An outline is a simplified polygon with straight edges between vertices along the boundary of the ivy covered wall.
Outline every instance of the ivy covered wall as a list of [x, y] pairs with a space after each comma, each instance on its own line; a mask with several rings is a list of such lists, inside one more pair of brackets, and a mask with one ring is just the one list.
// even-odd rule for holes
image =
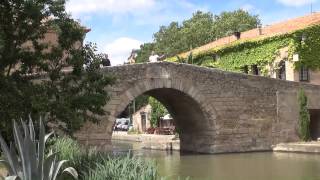
[[[240, 40], [227, 45], [214, 48], [192, 55], [193, 57], [193, 63], [196, 64], [209, 67], [213, 67], [225, 70], [232, 71], [241, 72], [244, 66], [257, 65], [263, 74], [267, 73], [268, 70], [266, 65], [271, 64], [279, 54], [280, 48], [288, 47], [289, 51], [289, 55], [288, 60], [292, 62], [293, 54], [299, 54], [299, 61], [294, 63], [296, 69], [303, 65], [314, 70], [320, 68], [320, 25], [315, 25], [307, 28], [282, 35], [264, 38], [263, 37], [251, 40]], [[176, 62], [182, 58], [180, 57], [173, 57], [166, 60]]]

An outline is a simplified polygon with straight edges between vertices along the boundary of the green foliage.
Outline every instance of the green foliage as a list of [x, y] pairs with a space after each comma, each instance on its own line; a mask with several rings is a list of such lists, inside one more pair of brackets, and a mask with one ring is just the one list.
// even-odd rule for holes
[[[66, 130], [70, 133], [78, 129], [86, 120], [97, 121], [94, 115], [101, 115], [105, 114], [103, 107], [108, 99], [108, 94], [102, 89], [112, 82], [112, 78], [107, 77], [100, 73], [98, 64], [101, 62], [101, 56], [96, 54], [96, 46], [90, 43], [82, 47], [81, 43], [85, 35], [85, 28], [69, 16], [64, 10], [65, 0], [43, 0], [25, 1], [5, 0], [0, 2], [0, 17], [1, 21], [0, 32], [0, 105], [0, 113], [1, 121], [0, 128], [5, 131], [3, 134], [6, 139], [12, 139], [10, 131], [12, 127], [11, 119], [27, 118], [30, 113], [34, 117], [41, 115], [48, 115], [48, 121], [64, 121], [67, 125]], [[40, 40], [48, 36], [57, 34], [57, 43], [52, 43]], [[40, 74], [46, 74], [46, 79], [42, 81], [38, 81], [33, 78], [39, 78]], [[89, 68], [83, 70], [83, 64], [90, 62]], [[70, 73], [65, 73], [65, 69], [69, 69]]]
[[[299, 54], [299, 61], [295, 63], [296, 68], [300, 68], [301, 66], [305, 66], [311, 69], [315, 70], [320, 68], [320, 63], [319, 59], [320, 55], [320, 27], [319, 25], [315, 25], [305, 29], [297, 31], [296, 32], [292, 34], [291, 52]], [[302, 40], [302, 38], [303, 37], [306, 39]]]
[[[0, 140], [1, 148], [4, 153], [5, 157], [5, 161], [0, 161], [5, 164], [10, 176], [5, 179], [35, 180], [53, 180], [57, 179], [63, 165], [66, 161], [65, 160], [57, 161], [56, 154], [50, 151], [47, 157], [45, 157], [45, 145], [46, 141], [52, 133], [45, 136], [45, 128], [43, 123], [40, 119], [39, 141], [36, 139], [36, 135], [33, 124], [31, 119], [30, 119], [28, 127], [26, 123], [22, 122], [22, 127], [23, 131], [21, 131], [21, 126], [20, 128], [14, 120], [14, 131], [15, 143], [10, 145], [10, 149], [0, 134]], [[66, 172], [70, 174], [75, 178], [77, 178], [77, 173], [74, 168], [68, 167], [62, 171], [62, 173]]]
[[140, 50], [137, 51], [136, 63], [139, 63], [148, 62], [149, 56], [150, 56], [152, 51], [154, 50], [154, 45], [156, 44], [152, 43], [144, 43], [144, 44], [140, 46]]
[[[208, 50], [193, 54], [194, 64], [198, 64], [203, 66], [219, 68], [225, 70], [240, 72], [244, 65], [258, 65], [263, 74], [267, 74], [267, 65], [271, 64], [279, 54], [279, 48], [288, 47], [289, 51], [289, 60], [292, 60], [293, 54], [299, 54], [299, 61], [294, 63], [296, 69], [303, 65], [311, 69], [320, 69], [320, 62], [317, 57], [320, 57], [320, 36], [319, 25], [315, 25], [307, 28], [286, 34], [267, 38], [259, 38], [251, 40], [240, 40], [227, 45], [213, 48]], [[167, 59], [169, 61], [181, 61], [176, 57]], [[302, 36], [306, 36], [306, 40], [302, 41], [301, 42]]]
[[142, 158], [131, 157], [128, 155], [125, 157], [116, 157], [104, 159], [102, 163], [98, 164], [96, 168], [92, 170], [90, 170], [88, 174], [84, 177], [84, 179], [89, 180], [106, 180], [104, 179], [113, 180], [154, 180], [158, 179], [158, 175], [155, 164], [154, 162], [147, 161], [140, 159]]
[[195, 12], [191, 18], [184, 21], [180, 24], [177, 22], [172, 22], [167, 26], [161, 26], [158, 32], [154, 33], [154, 42], [145, 44], [141, 48], [139, 52], [138, 50], [137, 62], [146, 62], [152, 51], [153, 50], [159, 54], [164, 54], [170, 57], [182, 52], [187, 51], [196, 47], [203, 45], [212, 41], [220, 37], [228, 35], [236, 31], [243, 31], [251, 29], [260, 25], [260, 21], [257, 15], [250, 15], [247, 11], [239, 10], [229, 12], [223, 12], [219, 15], [212, 16], [214, 15], [209, 12], [203, 12], [199, 11]]
[[76, 161], [77, 158], [82, 155], [83, 151], [82, 153], [81, 147], [76, 141], [70, 138], [64, 137], [62, 138], [56, 138], [52, 141], [54, 142], [53, 145], [51, 145], [52, 150], [55, 152], [59, 152], [58, 156], [60, 160], [61, 159], [68, 159], [68, 161], [72, 162]]
[[153, 97], [149, 97], [149, 104], [151, 105], [152, 109], [150, 123], [152, 127], [156, 127], [158, 126], [158, 122], [160, 118], [161, 117], [168, 113], [167, 109], [165, 108], [163, 104], [154, 98]]
[[155, 164], [153, 162], [134, 157], [132, 157], [128, 154], [127, 156], [111, 156], [105, 153], [99, 152], [93, 149], [87, 150], [83, 148], [74, 140], [70, 138], [58, 138], [52, 146], [55, 150], [59, 151], [59, 159], [70, 159], [68, 164], [73, 166], [79, 173], [79, 179], [87, 180], [112, 179], [118, 180], [119, 179], [125, 179], [138, 180], [143, 179], [150, 180], [159, 178], [156, 168]]
[[261, 24], [261, 23], [257, 15], [251, 15], [246, 11], [240, 9], [230, 12], [223, 12], [219, 15], [216, 15], [215, 18], [214, 28], [216, 35], [215, 37], [219, 38], [224, 37], [230, 35], [235, 32], [241, 32], [255, 28]]
[[310, 115], [307, 107], [308, 101], [307, 97], [303, 89], [300, 89], [298, 94], [299, 110], [299, 135], [301, 140], [306, 141], [310, 140]]
[[138, 96], [135, 100], [136, 105], [135, 103], [135, 105], [136, 111], [143, 107], [147, 105], [148, 103], [149, 96], [145, 95], [142, 95]]

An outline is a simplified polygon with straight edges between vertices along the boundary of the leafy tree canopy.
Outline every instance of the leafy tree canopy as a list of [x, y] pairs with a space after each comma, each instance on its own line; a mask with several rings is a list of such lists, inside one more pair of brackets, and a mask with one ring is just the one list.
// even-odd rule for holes
[[162, 117], [167, 114], [168, 114], [168, 112], [164, 105], [156, 99], [150, 96], [148, 100], [150, 105], [151, 105], [152, 109], [150, 123], [152, 127], [157, 127], [158, 125], [158, 124], [160, 117]]
[[[112, 78], [105, 76], [98, 71], [101, 59], [101, 55], [97, 55], [95, 45], [90, 43], [82, 46], [82, 44], [86, 31], [81, 25], [70, 17], [65, 11], [65, 0], [4, 0], [0, 2], [0, 80], [0, 130], [11, 132], [10, 127], [12, 119], [17, 119], [24, 118], [30, 114], [32, 116], [47, 115], [50, 121], [55, 121], [66, 122], [68, 131], [72, 132], [80, 127], [83, 122], [88, 120], [97, 122], [96, 116], [105, 114], [103, 107], [108, 99], [108, 94], [102, 89], [108, 84], [112, 83]], [[54, 40], [50, 41], [42, 40], [51, 34]], [[85, 71], [83, 64], [89, 64]]]
[[178, 22], [172, 22], [167, 26], [161, 26], [158, 32], [154, 34], [154, 43], [147, 43], [143, 45], [138, 53], [137, 62], [143, 62], [147, 61], [150, 54], [152, 50], [156, 51], [159, 54], [164, 54], [169, 57], [177, 54], [200, 46], [215, 40], [215, 39], [223, 37], [231, 34], [238, 31], [240, 32], [248, 30], [256, 27], [261, 24], [258, 15], [253, 15], [243, 10], [239, 9], [234, 11], [228, 12], [223, 12], [218, 15], [214, 15], [210, 12], [203, 12], [199, 11], [195, 12], [191, 18], [183, 21], [180, 25]]

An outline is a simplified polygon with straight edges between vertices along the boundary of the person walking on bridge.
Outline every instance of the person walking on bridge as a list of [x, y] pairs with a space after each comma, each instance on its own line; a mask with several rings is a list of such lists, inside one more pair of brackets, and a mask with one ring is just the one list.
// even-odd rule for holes
[[150, 56], [149, 57], [149, 62], [157, 62], [161, 60], [161, 59], [165, 57], [165, 55], [160, 56], [158, 55], [153, 51], [152, 51]]

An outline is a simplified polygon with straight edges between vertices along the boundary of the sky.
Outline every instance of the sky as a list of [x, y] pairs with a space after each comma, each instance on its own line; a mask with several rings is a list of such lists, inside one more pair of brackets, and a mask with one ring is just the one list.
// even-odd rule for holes
[[92, 30], [86, 36], [86, 42], [93, 42], [97, 44], [99, 52], [108, 53], [112, 65], [123, 64], [127, 59], [132, 49], [138, 49], [142, 43], [153, 41], [153, 34], [158, 31], [160, 26], [169, 24], [173, 21], [181, 22], [193, 16], [191, 15], [198, 10], [215, 14], [219, 14], [223, 11], [232, 11], [240, 8], [246, 10], [252, 14], [259, 15], [263, 25], [269, 25], [273, 23], [280, 22], [292, 18], [310, 14], [312, 8], [314, 12], [320, 12], [320, 0], [67, 0], [66, 9], [73, 17], [81, 22], [81, 24]]

